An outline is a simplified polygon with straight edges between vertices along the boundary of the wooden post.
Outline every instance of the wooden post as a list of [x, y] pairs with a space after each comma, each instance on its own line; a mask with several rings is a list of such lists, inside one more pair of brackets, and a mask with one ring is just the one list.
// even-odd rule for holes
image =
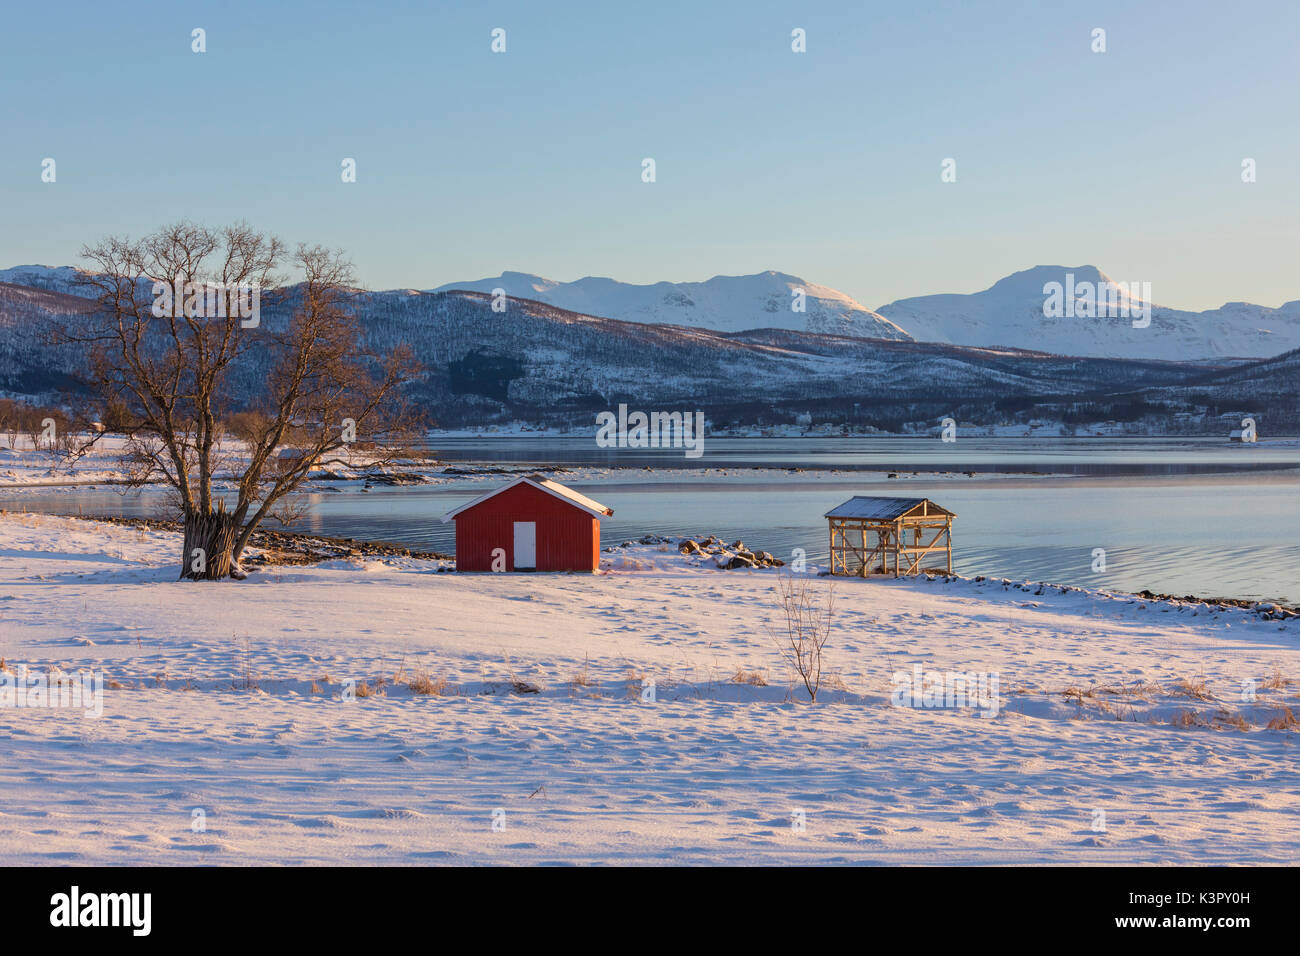
[[947, 573], [952, 574], [952, 556], [951, 533], [952, 520], [950, 516], [946, 519], [945, 532], [945, 536], [947, 555]]

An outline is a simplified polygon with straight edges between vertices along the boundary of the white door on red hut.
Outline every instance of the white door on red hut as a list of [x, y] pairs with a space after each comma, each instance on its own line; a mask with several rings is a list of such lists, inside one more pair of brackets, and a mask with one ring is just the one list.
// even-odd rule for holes
[[513, 522], [513, 544], [514, 570], [536, 569], [536, 522]]

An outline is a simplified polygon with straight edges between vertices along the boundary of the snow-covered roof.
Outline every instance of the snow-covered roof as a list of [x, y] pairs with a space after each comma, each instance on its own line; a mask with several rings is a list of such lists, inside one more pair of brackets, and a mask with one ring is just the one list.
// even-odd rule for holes
[[478, 497], [446, 514], [441, 519], [444, 523], [452, 520], [459, 514], [509, 489], [521, 484], [528, 484], [587, 511], [600, 520], [613, 514], [613, 510], [557, 482], [538, 474], [520, 476], [520, 477], [501, 487]]
[[827, 518], [847, 518], [877, 520], [893, 520], [916, 511], [918, 516], [934, 515], [939, 516], [956, 515], [924, 498], [855, 496], [825, 514]]

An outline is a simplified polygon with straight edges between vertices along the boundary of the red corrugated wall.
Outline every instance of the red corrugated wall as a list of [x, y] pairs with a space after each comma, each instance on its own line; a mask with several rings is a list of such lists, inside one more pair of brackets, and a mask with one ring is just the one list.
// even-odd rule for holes
[[600, 541], [599, 521], [588, 512], [530, 485], [519, 484], [455, 516], [457, 571], [491, 572], [493, 550], [500, 547], [506, 551], [506, 570], [514, 571], [513, 524], [517, 521], [536, 522], [536, 570], [593, 572], [598, 569]]

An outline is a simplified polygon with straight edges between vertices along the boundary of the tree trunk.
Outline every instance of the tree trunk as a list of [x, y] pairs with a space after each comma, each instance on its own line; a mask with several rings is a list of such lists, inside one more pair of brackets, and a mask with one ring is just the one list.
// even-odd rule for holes
[[194, 580], [219, 580], [232, 576], [234, 565], [232, 549], [240, 529], [237, 517], [222, 510], [211, 512], [185, 512], [184, 517], [184, 540], [180, 578]]
[[255, 513], [252, 520], [245, 524], [249, 507], [246, 503], [235, 511], [236, 534], [233, 543], [231, 577], [241, 580], [247, 577], [240, 565], [240, 560], [243, 552], [254, 530], [260, 522], [260, 511]]

